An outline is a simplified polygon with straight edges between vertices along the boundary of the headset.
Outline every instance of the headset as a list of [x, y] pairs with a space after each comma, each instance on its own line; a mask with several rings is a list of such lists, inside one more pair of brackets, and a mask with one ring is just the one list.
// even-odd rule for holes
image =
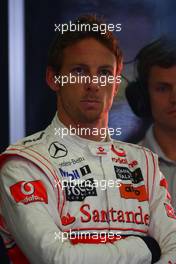
[[136, 56], [133, 62], [134, 62], [135, 70], [137, 75], [135, 81], [129, 82], [126, 88], [125, 93], [128, 102], [130, 106], [133, 111], [138, 117], [145, 118], [152, 118], [152, 114], [148, 86], [148, 80], [150, 72], [152, 66], [156, 65], [164, 68], [168, 68], [176, 65], [176, 40], [172, 37], [164, 35], [146, 46], [142, 48]]

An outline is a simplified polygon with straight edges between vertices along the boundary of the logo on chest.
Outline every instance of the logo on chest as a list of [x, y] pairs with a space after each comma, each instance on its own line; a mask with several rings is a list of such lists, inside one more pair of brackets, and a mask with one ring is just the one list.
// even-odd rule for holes
[[135, 184], [139, 183], [143, 181], [143, 178], [142, 173], [140, 168], [138, 168], [133, 171], [129, 170], [127, 167], [115, 166], [114, 165], [115, 175], [116, 173], [116, 178], [121, 180], [124, 181], [130, 180], [131, 182]]
[[142, 224], [149, 225], [149, 216], [148, 214], [143, 212], [143, 208], [140, 206], [139, 205], [135, 211], [131, 211], [117, 210], [113, 208], [113, 207], [108, 210], [102, 210], [94, 209], [92, 210], [90, 204], [85, 204], [80, 207], [81, 217], [81, 222], [84, 223], [91, 222], [89, 221], [96, 222], [110, 222], [129, 223]]
[[81, 174], [83, 176], [84, 176], [91, 173], [90, 167], [87, 165], [84, 166], [78, 169], [74, 169], [69, 171], [59, 168], [60, 175], [65, 178], [70, 178], [72, 180], [79, 179]]
[[115, 166], [114, 165], [115, 175], [116, 173], [116, 178], [119, 179], [124, 182], [126, 181], [130, 181], [132, 183], [121, 183], [121, 185], [119, 189], [121, 197], [125, 199], [136, 199], [140, 202], [147, 201], [148, 199], [147, 192], [146, 194], [146, 189], [144, 184], [140, 186], [136, 186], [133, 184], [139, 184], [137, 183], [143, 182], [143, 178], [142, 173], [140, 168], [138, 168], [133, 171], [129, 170], [127, 167]]
[[77, 181], [64, 181], [63, 184], [64, 185], [63, 187], [65, 191], [66, 195], [66, 200], [69, 201], [83, 201], [86, 197], [91, 196], [97, 196], [97, 191], [94, 183], [94, 179], [93, 178], [89, 178], [89, 179]]

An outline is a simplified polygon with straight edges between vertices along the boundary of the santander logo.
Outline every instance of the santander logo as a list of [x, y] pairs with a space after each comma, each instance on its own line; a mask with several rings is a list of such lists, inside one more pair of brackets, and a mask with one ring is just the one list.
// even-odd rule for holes
[[62, 226], [63, 225], [65, 226], [71, 224], [77, 219], [73, 216], [71, 216], [68, 212], [67, 215], [61, 217]]

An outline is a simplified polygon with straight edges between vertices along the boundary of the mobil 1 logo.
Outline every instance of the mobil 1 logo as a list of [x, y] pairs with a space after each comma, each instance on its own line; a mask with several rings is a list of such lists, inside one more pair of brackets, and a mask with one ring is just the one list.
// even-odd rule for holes
[[61, 168], [59, 168], [59, 172], [63, 179], [64, 178], [71, 178], [71, 180], [79, 179], [80, 177], [80, 175], [85, 176], [88, 174], [92, 173], [91, 172], [89, 165], [85, 165], [78, 169], [69, 170], [65, 170]]

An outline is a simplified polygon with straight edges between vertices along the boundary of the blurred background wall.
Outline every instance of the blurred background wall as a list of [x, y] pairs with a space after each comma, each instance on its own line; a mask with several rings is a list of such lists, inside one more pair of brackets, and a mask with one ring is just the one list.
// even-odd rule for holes
[[[116, 33], [121, 45], [124, 55], [125, 63], [123, 73], [128, 80], [134, 79], [133, 64], [133, 59], [140, 48], [157, 38], [163, 34], [175, 34], [176, 14], [176, 0], [167, 1], [163, 0], [110, 0], [106, 1], [100, 0], [66, 0], [62, 1], [56, 0], [0, 0], [0, 37], [1, 61], [0, 66], [1, 78], [0, 111], [1, 109], [0, 151], [3, 151], [9, 143], [12, 143], [21, 137], [38, 131], [45, 128], [50, 122], [56, 110], [55, 101], [55, 95], [50, 91], [45, 82], [45, 73], [47, 57], [47, 52], [51, 41], [56, 34], [54, 24], [65, 23], [76, 18], [79, 15], [91, 13], [102, 16], [106, 19], [107, 23], [122, 24], [122, 31]], [[127, 84], [127, 80], [122, 80], [121, 89], [119, 96], [114, 103], [110, 115], [109, 125], [114, 128], [118, 127], [122, 127], [122, 135], [116, 139], [137, 142], [142, 136], [149, 123], [149, 120], [142, 120], [136, 117], [131, 111], [124, 97], [124, 89]]]

